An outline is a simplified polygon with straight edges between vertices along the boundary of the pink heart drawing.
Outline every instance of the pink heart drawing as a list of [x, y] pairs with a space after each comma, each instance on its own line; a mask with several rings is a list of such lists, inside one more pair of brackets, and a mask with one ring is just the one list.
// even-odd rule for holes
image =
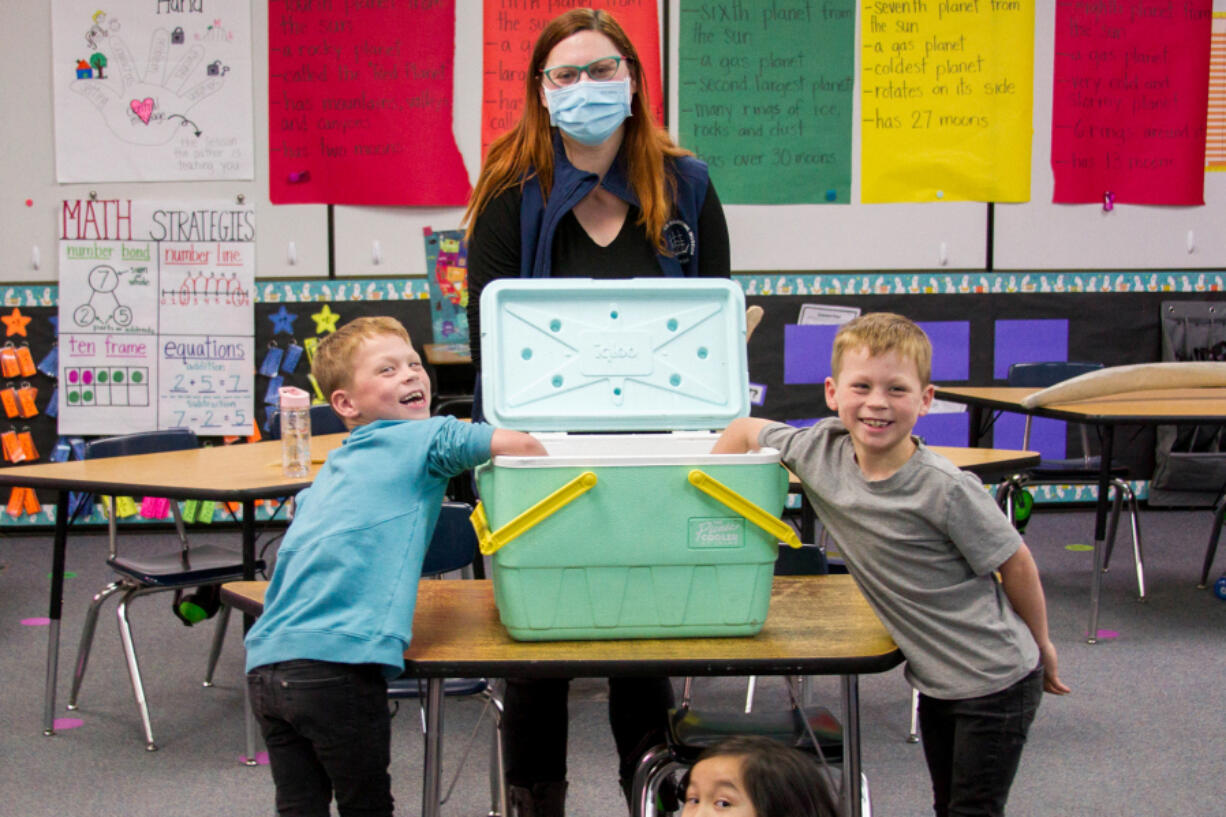
[[148, 124], [150, 120], [154, 105], [154, 100], [148, 97], [142, 100], [138, 100], [134, 99], [130, 101], [130, 108], [141, 120], [144, 124]]

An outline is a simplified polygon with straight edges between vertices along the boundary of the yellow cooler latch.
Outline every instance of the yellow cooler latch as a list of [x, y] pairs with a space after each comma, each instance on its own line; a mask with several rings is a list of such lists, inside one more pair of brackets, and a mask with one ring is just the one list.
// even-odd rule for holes
[[780, 519], [702, 471], [695, 468], [688, 473], [689, 482], [714, 499], [792, 548], [801, 548], [802, 544], [794, 530]]
[[579, 475], [520, 514], [499, 529], [491, 532], [482, 503], [478, 503], [471, 516], [471, 520], [478, 537], [480, 552], [484, 555], [491, 555], [508, 543], [544, 520], [595, 486], [598, 480], [595, 473], [588, 471]]

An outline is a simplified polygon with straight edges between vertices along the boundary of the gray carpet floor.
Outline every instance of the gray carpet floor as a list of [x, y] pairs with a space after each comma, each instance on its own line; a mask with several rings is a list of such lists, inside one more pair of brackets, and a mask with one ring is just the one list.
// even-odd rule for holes
[[[1109, 635], [1094, 646], [1086, 645], [1091, 552], [1066, 547], [1090, 541], [1092, 518], [1086, 511], [1037, 512], [1026, 535], [1043, 574], [1062, 677], [1075, 691], [1064, 698], [1048, 696], [1039, 711], [1011, 798], [1010, 815], [1220, 815], [1226, 812], [1225, 725], [1226, 715], [1226, 603], [1195, 587], [1212, 518], [1208, 512], [1147, 510], [1143, 514], [1149, 599], [1138, 604], [1127, 544], [1122, 541], [1105, 580], [1099, 628]], [[139, 599], [133, 605], [133, 622], [160, 751], [146, 752], [125, 671], [111, 601], [104, 610], [78, 712], [64, 712], [81, 621], [91, 595], [108, 582], [101, 536], [75, 536], [70, 543], [59, 676], [60, 716], [78, 718], [82, 724], [46, 739], [40, 732], [46, 628], [26, 621], [45, 616], [50, 537], [10, 535], [0, 540], [0, 673], [5, 692], [0, 710], [0, 815], [124, 815], [128, 817], [273, 814], [273, 788], [267, 767], [240, 765], [243, 750], [241, 622], [234, 616], [213, 689], [201, 687], [212, 624], [187, 629], [170, 614], [168, 594]], [[907, 743], [910, 691], [899, 670], [861, 679], [864, 763], [876, 816], [930, 815], [928, 779], [919, 745]], [[623, 815], [603, 681], [579, 680], [572, 687], [569, 815]], [[420, 812], [421, 736], [417, 707], [408, 701], [394, 720], [392, 773], [399, 814]], [[487, 720], [443, 814], [484, 815], [488, 808]], [[481, 708], [474, 700], [452, 700], [446, 708], [446, 773], [449, 780]], [[735, 708], [744, 702], [743, 679], [704, 679], [697, 683], [701, 703]], [[756, 701], [758, 708], [781, 705], [786, 699], [781, 681], [762, 679]], [[831, 679], [816, 680], [816, 698], [837, 706], [837, 684]], [[127, 537], [126, 548], [164, 547], [153, 534]], [[215, 530], [194, 540], [236, 543], [237, 533]], [[1225, 552], [1211, 578], [1226, 571]]]

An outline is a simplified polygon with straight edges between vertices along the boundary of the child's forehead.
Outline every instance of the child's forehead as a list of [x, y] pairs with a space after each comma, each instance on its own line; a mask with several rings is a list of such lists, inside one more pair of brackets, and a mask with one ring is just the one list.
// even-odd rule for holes
[[874, 353], [867, 344], [857, 344], [846, 348], [843, 353], [841, 370], [845, 371], [851, 367], [868, 368], [887, 368], [900, 375], [920, 378], [920, 362], [916, 357], [898, 348], [885, 349]]
[[364, 337], [357, 351], [359, 356], [394, 355], [408, 354], [417, 358], [417, 351], [400, 336], [391, 332], [382, 332]]

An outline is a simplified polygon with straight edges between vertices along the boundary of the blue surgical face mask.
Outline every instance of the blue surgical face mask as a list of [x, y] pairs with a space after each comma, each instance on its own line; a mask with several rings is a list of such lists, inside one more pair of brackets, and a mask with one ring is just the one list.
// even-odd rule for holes
[[550, 123], [560, 128], [564, 133], [582, 144], [592, 146], [600, 144], [610, 137], [631, 113], [631, 101], [630, 78], [617, 81], [597, 82], [583, 81], [560, 88], [545, 88], [546, 104], [550, 112]]

